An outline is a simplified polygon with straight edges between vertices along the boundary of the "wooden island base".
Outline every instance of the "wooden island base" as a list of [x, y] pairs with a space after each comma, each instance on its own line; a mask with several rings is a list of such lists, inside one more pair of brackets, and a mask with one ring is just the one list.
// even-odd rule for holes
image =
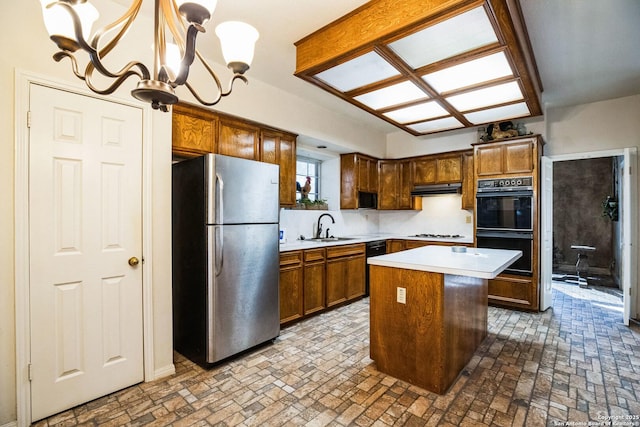
[[[370, 357], [374, 360], [379, 371], [390, 375], [435, 393], [444, 394], [457, 378], [487, 334], [488, 287], [487, 279], [424, 271], [371, 265], [370, 278]], [[406, 293], [406, 303], [398, 302], [403, 291], [397, 288], [404, 288]]]

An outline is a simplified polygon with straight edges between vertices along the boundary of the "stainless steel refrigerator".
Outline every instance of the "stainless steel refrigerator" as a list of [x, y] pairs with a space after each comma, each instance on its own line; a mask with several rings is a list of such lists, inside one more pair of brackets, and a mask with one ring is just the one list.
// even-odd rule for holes
[[175, 350], [197, 363], [206, 366], [273, 339], [279, 335], [279, 166], [270, 164], [214, 154], [173, 163], [172, 189], [173, 329]]

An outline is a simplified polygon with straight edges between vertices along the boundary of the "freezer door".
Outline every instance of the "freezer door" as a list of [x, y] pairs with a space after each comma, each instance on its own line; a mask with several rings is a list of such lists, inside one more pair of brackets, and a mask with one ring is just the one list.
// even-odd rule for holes
[[279, 219], [279, 166], [271, 164], [215, 154], [208, 154], [207, 159], [207, 185], [208, 189], [207, 218], [207, 224], [277, 223]]
[[207, 352], [207, 363], [213, 363], [279, 336], [279, 265], [278, 224], [253, 224], [242, 225], [208, 226], [210, 270], [208, 281]]

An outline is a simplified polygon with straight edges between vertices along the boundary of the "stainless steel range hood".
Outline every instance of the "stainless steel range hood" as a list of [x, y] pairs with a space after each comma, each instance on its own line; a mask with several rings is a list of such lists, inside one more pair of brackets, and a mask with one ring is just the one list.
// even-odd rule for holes
[[443, 184], [423, 185], [415, 186], [411, 192], [411, 196], [424, 196], [444, 194], [451, 194], [460, 193], [461, 189], [461, 183], [452, 183], [448, 184]]

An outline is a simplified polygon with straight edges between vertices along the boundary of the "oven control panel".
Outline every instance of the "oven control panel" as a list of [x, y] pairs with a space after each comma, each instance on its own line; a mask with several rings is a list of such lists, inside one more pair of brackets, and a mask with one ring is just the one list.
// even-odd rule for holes
[[503, 178], [495, 179], [484, 179], [478, 180], [477, 191], [481, 192], [512, 191], [533, 190], [533, 179], [530, 175], [526, 177]]

